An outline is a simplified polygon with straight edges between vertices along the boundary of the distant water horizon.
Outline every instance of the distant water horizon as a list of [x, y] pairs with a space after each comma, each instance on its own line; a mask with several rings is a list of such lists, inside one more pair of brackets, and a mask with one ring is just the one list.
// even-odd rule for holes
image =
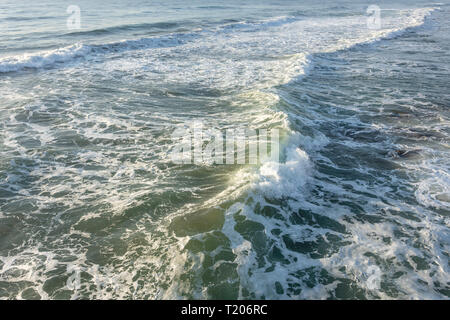
[[[450, 299], [450, 197], [450, 25], [450, 2], [417, 1], [234, 1], [100, 1], [46, 1], [39, 2], [0, 0], [0, 299]], [[196, 150], [206, 150], [207, 139], [218, 139], [218, 132], [230, 152], [222, 161], [196, 161]], [[262, 135], [270, 135], [267, 157], [253, 159], [249, 153], [239, 161], [239, 142], [260, 156]], [[181, 146], [190, 152], [174, 162], [173, 152]], [[241, 132], [257, 135], [257, 140], [239, 140]], [[229, 144], [226, 132], [236, 134]]]

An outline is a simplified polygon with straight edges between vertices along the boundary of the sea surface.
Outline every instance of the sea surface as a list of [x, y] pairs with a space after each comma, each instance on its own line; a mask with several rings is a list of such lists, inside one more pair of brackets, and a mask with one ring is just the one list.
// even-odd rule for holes
[[[42, 1], [0, 0], [0, 299], [450, 299], [450, 1], [303, 1], [295, 0], [164, 1], [114, 0]], [[171, 138], [175, 129], [194, 123], [221, 130], [242, 128], [280, 130], [280, 163], [264, 162], [255, 165], [176, 164], [169, 155], [178, 142]], [[66, 11], [73, 4], [80, 9], [80, 28], [76, 30], [76, 11]]]

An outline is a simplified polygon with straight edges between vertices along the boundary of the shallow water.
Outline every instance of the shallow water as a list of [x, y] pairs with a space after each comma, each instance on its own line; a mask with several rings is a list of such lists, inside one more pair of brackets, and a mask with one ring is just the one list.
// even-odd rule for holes
[[[188, 6], [183, 2], [113, 1], [106, 6], [102, 1], [81, 1], [81, 30], [67, 30], [68, 2], [50, 1], [42, 5], [0, 0], [0, 248], [0, 298], [102, 298], [151, 299], [197, 298], [202, 299], [340, 299], [405, 298], [446, 299], [450, 298], [449, 261], [450, 163], [449, 150], [450, 58], [449, 25], [450, 6], [446, 3], [381, 2], [381, 29], [368, 29], [366, 10], [370, 2], [310, 2], [286, 1], [230, 2], [195, 1]], [[169, 153], [176, 145], [171, 133], [180, 125], [189, 126], [195, 121], [220, 130], [236, 128], [279, 129], [281, 134], [281, 163], [277, 166], [271, 162], [255, 165], [174, 164]]]

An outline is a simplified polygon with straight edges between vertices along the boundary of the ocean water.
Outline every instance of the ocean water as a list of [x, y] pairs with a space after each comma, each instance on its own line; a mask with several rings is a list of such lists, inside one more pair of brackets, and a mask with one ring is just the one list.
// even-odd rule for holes
[[[7, 299], [450, 299], [450, 125], [450, 2], [418, 1], [225, 1], [98, 1], [45, 1], [0, 0], [0, 298]], [[195, 123], [222, 130], [235, 128], [278, 129], [281, 135], [280, 165], [266, 162], [255, 165], [175, 164], [169, 156], [177, 142], [171, 138], [175, 128]], [[69, 28], [67, 7], [77, 5], [80, 10], [80, 29]], [[381, 10], [379, 24], [369, 23], [368, 5], [376, 5]]]

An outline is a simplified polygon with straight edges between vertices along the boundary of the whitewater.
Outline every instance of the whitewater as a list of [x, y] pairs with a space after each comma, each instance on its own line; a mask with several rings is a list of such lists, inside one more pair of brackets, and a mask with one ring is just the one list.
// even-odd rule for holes
[[[373, 29], [367, 27], [367, 2], [299, 3], [289, 1], [277, 8], [269, 3], [243, 5], [232, 1], [226, 5], [196, 1], [185, 10], [176, 0], [163, 4], [142, 4], [132, 14], [116, 2], [101, 10], [99, 1], [81, 2], [82, 30], [66, 30], [64, 5], [51, 2], [49, 12], [35, 4], [32, 10], [4, 1], [4, 31], [0, 38], [0, 155], [0, 297], [7, 299], [76, 299], [81, 298], [172, 299], [449, 299], [449, 270], [449, 95], [448, 89], [450, 53], [448, 22], [450, 7], [447, 3], [397, 3], [381, 5], [381, 28]], [[177, 142], [170, 137], [178, 126], [190, 127], [195, 121], [211, 129], [276, 129], [280, 131], [280, 164], [268, 161], [255, 165], [174, 164], [169, 157]], [[98, 12], [83, 19], [83, 12]]]

